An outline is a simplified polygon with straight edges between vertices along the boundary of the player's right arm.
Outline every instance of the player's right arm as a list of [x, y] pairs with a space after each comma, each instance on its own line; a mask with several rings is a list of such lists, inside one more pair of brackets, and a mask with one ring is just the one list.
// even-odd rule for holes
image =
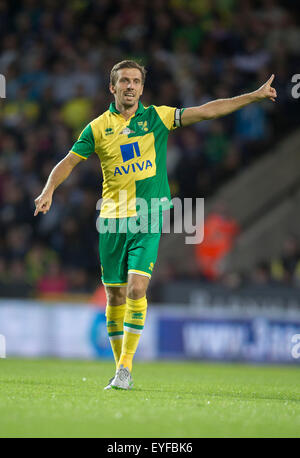
[[73, 169], [77, 164], [84, 159], [72, 153], [70, 153], [65, 156], [65, 158], [58, 163], [53, 169], [50, 174], [46, 184], [42, 192], [35, 200], [35, 207], [34, 217], [41, 211], [44, 215], [49, 211], [52, 201], [52, 197], [55, 190], [63, 181], [67, 179]]
[[87, 159], [95, 150], [95, 143], [92, 129], [89, 123], [82, 132], [70, 151], [63, 160], [58, 163], [53, 169], [50, 174], [46, 184], [41, 194], [35, 200], [36, 210], [35, 208], [34, 217], [41, 211], [44, 215], [49, 211], [52, 201], [52, 197], [55, 190], [63, 181], [67, 179], [74, 167], [80, 162]]

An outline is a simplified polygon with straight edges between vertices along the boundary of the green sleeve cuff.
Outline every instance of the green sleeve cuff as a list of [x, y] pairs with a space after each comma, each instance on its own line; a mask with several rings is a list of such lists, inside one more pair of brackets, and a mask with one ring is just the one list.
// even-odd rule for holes
[[81, 155], [72, 150], [69, 151], [69, 152], [74, 154], [85, 160], [88, 158], [86, 157]]
[[90, 124], [89, 123], [81, 133], [77, 141], [75, 142], [70, 151], [71, 152], [75, 154], [84, 159], [87, 159], [90, 155], [94, 153], [95, 149], [95, 144], [93, 132]]

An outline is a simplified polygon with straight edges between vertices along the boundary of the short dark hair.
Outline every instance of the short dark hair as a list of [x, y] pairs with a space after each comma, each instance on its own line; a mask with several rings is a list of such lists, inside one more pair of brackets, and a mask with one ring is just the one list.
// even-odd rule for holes
[[143, 66], [136, 62], [132, 60], [124, 60], [120, 62], [116, 64], [115, 64], [111, 71], [110, 76], [110, 84], [115, 85], [117, 80], [117, 71], [124, 68], [134, 68], [138, 69], [141, 73], [142, 79], [142, 84], [144, 84], [146, 76], [146, 70]]

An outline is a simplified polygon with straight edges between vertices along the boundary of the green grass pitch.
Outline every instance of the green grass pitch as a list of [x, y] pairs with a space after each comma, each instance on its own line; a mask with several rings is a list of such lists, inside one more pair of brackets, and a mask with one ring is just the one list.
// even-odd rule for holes
[[289, 366], [253, 366], [237, 364], [218, 364], [191, 362], [175, 362], [135, 363], [133, 373], [135, 388], [131, 391], [102, 390], [113, 373], [113, 362], [91, 361], [6, 359], [0, 361], [0, 437], [74, 437], [139, 438], [143, 437], [162, 438], [223, 437], [300, 437], [300, 368]]

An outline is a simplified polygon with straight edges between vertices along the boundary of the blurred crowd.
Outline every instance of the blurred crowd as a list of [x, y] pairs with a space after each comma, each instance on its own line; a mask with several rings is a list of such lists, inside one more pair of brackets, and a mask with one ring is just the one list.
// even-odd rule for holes
[[235, 290], [246, 285], [251, 285], [257, 287], [271, 286], [272, 287], [281, 285], [300, 289], [300, 242], [298, 237], [293, 234], [288, 234], [282, 244], [280, 255], [276, 256], [267, 261], [261, 261], [254, 266], [251, 273], [243, 274], [235, 272], [225, 274], [220, 276], [219, 282], [229, 289]]
[[154, 104], [181, 107], [200, 105], [213, 99], [230, 97], [256, 89], [274, 72], [278, 101], [250, 105], [230, 116], [176, 131], [170, 135], [168, 150], [168, 171], [172, 195], [184, 197], [208, 197], [223, 183], [270, 149], [274, 143], [296, 126], [296, 102], [291, 97], [291, 75], [299, 71], [300, 51], [300, 29], [297, 1], [197, 0], [78, 0], [63, 3], [57, 0], [26, 0], [10, 2], [0, 0], [0, 73], [6, 76], [6, 99], [0, 100], [0, 295], [26, 295], [50, 293], [90, 293], [100, 282], [100, 272], [97, 246], [96, 203], [101, 196], [101, 168], [96, 155], [76, 168], [69, 179], [55, 193], [51, 211], [45, 216], [33, 217], [35, 199], [40, 193], [53, 166], [67, 154], [83, 127], [91, 120], [106, 110], [112, 99], [108, 89], [109, 73], [115, 63], [126, 58], [134, 59], [145, 65], [148, 71], [143, 98], [144, 105]]

